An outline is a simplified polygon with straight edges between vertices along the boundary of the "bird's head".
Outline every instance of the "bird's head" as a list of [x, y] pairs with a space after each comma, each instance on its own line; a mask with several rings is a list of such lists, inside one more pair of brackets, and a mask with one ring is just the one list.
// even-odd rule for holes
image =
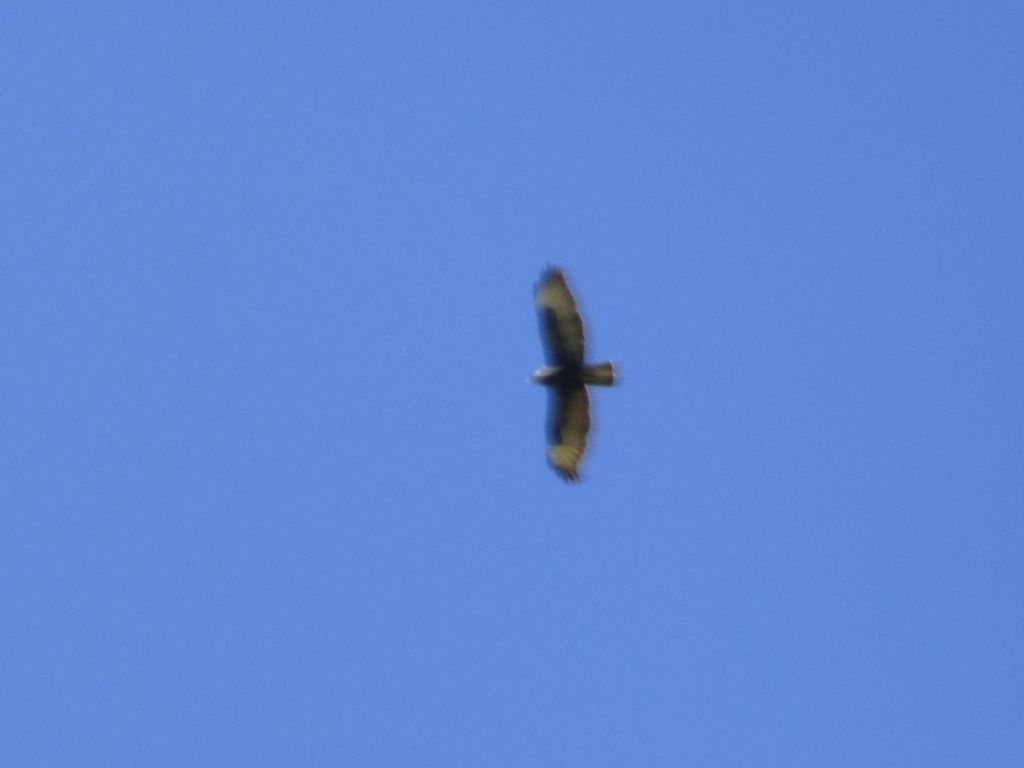
[[538, 369], [532, 374], [531, 379], [534, 382], [540, 384], [548, 384], [558, 375], [559, 369], [554, 366], [545, 366]]

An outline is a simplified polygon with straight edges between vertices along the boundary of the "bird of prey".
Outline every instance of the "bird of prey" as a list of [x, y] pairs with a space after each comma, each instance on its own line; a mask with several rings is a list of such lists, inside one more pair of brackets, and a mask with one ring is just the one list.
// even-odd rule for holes
[[579, 479], [579, 467], [585, 451], [590, 424], [590, 411], [587, 385], [611, 386], [615, 380], [615, 371], [612, 362], [587, 364], [585, 358], [585, 339], [582, 319], [575, 299], [560, 268], [552, 267], [545, 271], [535, 289], [535, 301], [539, 314], [540, 328], [547, 364], [533, 373], [532, 380], [549, 388], [549, 398], [547, 422], [547, 459], [557, 474], [570, 483]]

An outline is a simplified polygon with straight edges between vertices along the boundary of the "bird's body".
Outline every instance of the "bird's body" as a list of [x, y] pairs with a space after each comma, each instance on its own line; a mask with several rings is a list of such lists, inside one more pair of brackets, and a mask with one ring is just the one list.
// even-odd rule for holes
[[560, 268], [550, 268], [544, 272], [536, 288], [535, 297], [548, 364], [534, 373], [532, 379], [549, 388], [548, 435], [548, 460], [557, 473], [569, 481], [579, 480], [579, 466], [585, 452], [590, 425], [590, 412], [587, 385], [611, 386], [616, 378], [612, 362], [589, 364], [585, 363], [585, 342], [582, 319], [575, 300]]
[[605, 362], [594, 365], [545, 366], [537, 370], [531, 377], [534, 382], [547, 386], [572, 386], [578, 383], [609, 386], [614, 384], [615, 375], [613, 363]]

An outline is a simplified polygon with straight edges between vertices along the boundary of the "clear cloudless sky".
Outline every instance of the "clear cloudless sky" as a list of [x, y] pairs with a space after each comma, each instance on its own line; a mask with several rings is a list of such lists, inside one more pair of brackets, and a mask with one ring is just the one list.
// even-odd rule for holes
[[[1018, 3], [9, 2], [0, 17], [0, 757], [13, 766], [1024, 766], [1024, 11]], [[531, 290], [546, 264], [564, 264], [589, 324], [590, 353], [621, 365], [622, 386], [595, 392], [595, 436], [580, 485], [564, 485], [544, 463], [544, 391], [527, 380], [542, 359]]]

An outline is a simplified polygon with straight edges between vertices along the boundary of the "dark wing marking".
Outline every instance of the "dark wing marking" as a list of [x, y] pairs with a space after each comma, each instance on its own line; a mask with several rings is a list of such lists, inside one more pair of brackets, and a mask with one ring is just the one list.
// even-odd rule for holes
[[585, 451], [590, 424], [589, 398], [586, 387], [581, 384], [576, 386], [551, 388], [549, 398], [547, 455], [549, 462], [556, 472], [569, 482], [579, 480], [579, 467]]
[[583, 364], [584, 354], [584, 336], [583, 323], [575, 300], [560, 269], [552, 268], [544, 272], [535, 292], [535, 302], [540, 316], [541, 334], [549, 364], [563, 366], [579, 366]]

